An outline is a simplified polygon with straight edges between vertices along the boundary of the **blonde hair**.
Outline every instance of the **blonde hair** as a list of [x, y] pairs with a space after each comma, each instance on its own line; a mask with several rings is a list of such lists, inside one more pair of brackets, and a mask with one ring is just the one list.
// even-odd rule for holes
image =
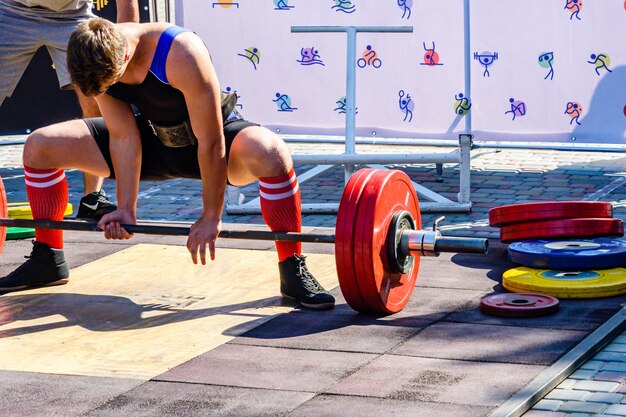
[[126, 51], [127, 43], [125, 38], [110, 21], [99, 18], [94, 18], [79, 24], [70, 37], [68, 42], [67, 61], [68, 69], [73, 83], [87, 96], [92, 96], [101, 94], [121, 75]]

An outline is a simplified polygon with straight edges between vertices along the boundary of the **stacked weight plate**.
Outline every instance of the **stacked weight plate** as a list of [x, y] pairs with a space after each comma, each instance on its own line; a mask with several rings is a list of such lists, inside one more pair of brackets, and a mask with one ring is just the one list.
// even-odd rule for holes
[[[32, 212], [28, 202], [13, 202], [7, 204], [8, 208], [8, 217], [18, 219], [32, 219]], [[35, 232], [33, 228], [10, 227], [7, 229], [6, 240], [13, 240], [35, 237]], [[73, 204], [69, 203], [63, 216], [68, 216], [72, 214], [73, 210]]]
[[609, 236], [622, 236], [624, 231], [622, 220], [613, 218], [613, 209], [610, 203], [602, 202], [569, 201], [565, 202], [547, 202], [520, 204], [497, 207], [489, 210], [489, 222], [491, 226], [500, 227], [500, 241], [507, 243], [532, 239], [583, 238]]
[[510, 244], [508, 248], [510, 259], [521, 266], [506, 271], [503, 275], [503, 286], [509, 290], [518, 293], [535, 292], [562, 298], [593, 298], [611, 296], [626, 293], [626, 259], [626, 241], [623, 237], [623, 221], [613, 218], [612, 204], [603, 202], [579, 202], [573, 201], [524, 204], [499, 207], [490, 211], [490, 225], [501, 227], [501, 241]]

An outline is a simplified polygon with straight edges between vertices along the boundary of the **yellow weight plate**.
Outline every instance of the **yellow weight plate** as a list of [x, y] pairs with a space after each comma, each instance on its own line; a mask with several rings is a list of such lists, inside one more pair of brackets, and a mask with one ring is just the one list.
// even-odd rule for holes
[[506, 271], [503, 275], [503, 286], [507, 289], [514, 292], [533, 292], [550, 295], [560, 298], [595, 298], [626, 294], [626, 268], [619, 268], [596, 270], [567, 271], [534, 269], [526, 267], [518, 267]]
[[[559, 299], [589, 299], [609, 297], [621, 295], [626, 293], [626, 290], [622, 289], [615, 291], [600, 292], [588, 293], [566, 293], [547, 291], [541, 292], [545, 295], [550, 295]], [[524, 293], [527, 291], [525, 289], [508, 286], [507, 289], [512, 292], [517, 293]], [[535, 293], [539, 293], [539, 291], [535, 291]]]
[[[28, 202], [9, 202], [8, 205], [8, 217], [16, 219], [32, 219], [32, 214], [31, 209]], [[64, 217], [72, 215], [73, 210], [73, 206], [69, 202], [64, 213]]]

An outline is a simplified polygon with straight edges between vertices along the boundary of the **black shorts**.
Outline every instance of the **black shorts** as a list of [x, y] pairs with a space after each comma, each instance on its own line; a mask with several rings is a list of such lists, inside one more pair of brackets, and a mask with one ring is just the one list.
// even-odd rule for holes
[[[141, 180], [163, 180], [175, 178], [201, 178], [197, 154], [198, 150], [198, 145], [175, 148], [164, 146], [155, 134], [145, 118], [140, 115], [135, 116], [141, 137], [142, 153]], [[109, 178], [116, 178], [109, 148], [109, 132], [102, 117], [96, 118], [83, 119], [95, 140], [111, 172]], [[245, 128], [260, 125], [238, 118], [234, 118], [224, 122], [224, 131], [226, 150], [226, 158], [228, 159], [231, 145], [236, 135]]]

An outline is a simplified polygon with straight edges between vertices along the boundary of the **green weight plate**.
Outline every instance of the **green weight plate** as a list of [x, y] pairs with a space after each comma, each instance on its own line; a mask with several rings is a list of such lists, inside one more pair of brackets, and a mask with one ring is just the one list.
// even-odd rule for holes
[[14, 240], [31, 238], [35, 236], [35, 230], [31, 228], [11, 227], [7, 227], [7, 233], [6, 240]]

